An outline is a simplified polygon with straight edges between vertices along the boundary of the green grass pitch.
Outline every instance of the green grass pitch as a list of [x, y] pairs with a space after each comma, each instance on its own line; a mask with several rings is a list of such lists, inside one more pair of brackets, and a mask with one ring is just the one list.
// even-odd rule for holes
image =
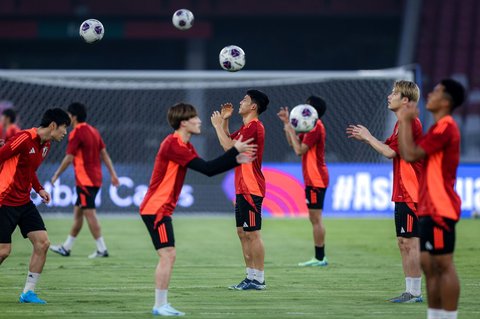
[[[169, 299], [173, 306], [186, 313], [189, 318], [376, 318], [409, 319], [426, 318], [426, 303], [405, 305], [388, 303], [384, 300], [403, 292], [404, 282], [399, 252], [395, 240], [393, 220], [379, 219], [326, 219], [327, 235], [326, 251], [330, 264], [327, 268], [300, 268], [295, 265], [312, 257], [313, 252], [310, 223], [305, 219], [265, 219], [262, 232], [266, 250], [265, 270], [267, 291], [229, 291], [226, 287], [240, 281], [244, 276], [244, 268], [233, 217], [180, 217], [174, 219], [177, 250], [177, 259], [170, 286]], [[18, 296], [24, 285], [31, 248], [30, 243], [22, 238], [17, 229], [14, 235], [12, 255], [0, 266], [0, 318], [152, 318], [151, 311], [154, 299], [154, 270], [158, 259], [142, 221], [137, 216], [130, 218], [102, 218], [103, 232], [111, 257], [98, 260], [88, 260], [87, 255], [96, 249], [88, 231], [85, 227], [76, 242], [71, 258], [65, 258], [49, 252], [45, 268], [36, 290], [40, 297], [48, 301], [47, 305], [18, 304]], [[480, 318], [479, 295], [480, 287], [480, 220], [463, 220], [457, 226], [456, 264], [461, 282], [459, 318]], [[51, 242], [55, 244], [63, 242], [71, 224], [71, 219], [55, 219], [45, 218]]]

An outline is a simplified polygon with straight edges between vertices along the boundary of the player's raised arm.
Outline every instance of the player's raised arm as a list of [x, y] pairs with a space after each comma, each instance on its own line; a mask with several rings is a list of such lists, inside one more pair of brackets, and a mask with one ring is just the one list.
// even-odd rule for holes
[[359, 124], [355, 125], [349, 125], [346, 130], [347, 136], [349, 138], [353, 138], [359, 141], [361, 141], [369, 145], [376, 151], [387, 158], [392, 159], [397, 155], [396, 152], [387, 145], [381, 141], [375, 138], [365, 126]]
[[289, 119], [289, 112], [288, 107], [281, 107], [279, 113], [278, 111], [277, 115], [284, 125], [284, 129], [286, 138], [289, 145], [292, 146], [292, 143], [290, 135], [287, 130], [287, 126], [290, 126]]
[[214, 111], [212, 114], [211, 118], [211, 122], [214, 128], [218, 138], [221, 145], [225, 151], [229, 150], [234, 144], [234, 142], [230, 136], [231, 135], [227, 135], [228, 130], [225, 130], [223, 126], [224, 121], [225, 121], [222, 117], [221, 113], [218, 111]]

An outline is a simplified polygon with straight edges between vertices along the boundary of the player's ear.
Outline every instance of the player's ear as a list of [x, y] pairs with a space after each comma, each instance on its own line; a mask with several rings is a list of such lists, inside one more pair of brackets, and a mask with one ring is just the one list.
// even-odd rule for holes
[[58, 127], [57, 123], [53, 121], [49, 124], [49, 129], [52, 131], [56, 130]]

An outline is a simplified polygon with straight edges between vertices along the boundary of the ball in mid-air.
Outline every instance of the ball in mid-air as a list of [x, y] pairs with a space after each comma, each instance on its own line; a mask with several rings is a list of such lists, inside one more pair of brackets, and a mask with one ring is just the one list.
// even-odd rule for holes
[[241, 70], [245, 65], [246, 60], [245, 59], [245, 52], [239, 47], [235, 45], [230, 45], [225, 47], [220, 51], [219, 56], [219, 63], [223, 69], [231, 72], [235, 72]]
[[296, 106], [291, 110], [289, 118], [290, 123], [294, 128], [296, 132], [308, 132], [312, 130], [315, 126], [318, 119], [318, 114], [315, 108], [310, 105], [306, 104], [301, 104]]
[[193, 25], [194, 21], [194, 16], [192, 12], [190, 10], [186, 9], [179, 9], [173, 14], [172, 18], [172, 22], [174, 26], [178, 29], [183, 31], [186, 30], [190, 29]]
[[79, 31], [79, 33], [81, 37], [85, 42], [89, 43], [93, 43], [99, 41], [103, 38], [104, 34], [104, 28], [101, 22], [95, 19], [89, 19], [81, 23], [81, 25]]

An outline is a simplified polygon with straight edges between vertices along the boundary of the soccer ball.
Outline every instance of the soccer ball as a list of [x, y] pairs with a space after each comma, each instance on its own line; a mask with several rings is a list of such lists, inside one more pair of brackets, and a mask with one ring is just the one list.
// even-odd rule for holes
[[301, 104], [296, 106], [292, 109], [290, 113], [289, 120], [291, 124], [294, 128], [296, 132], [308, 132], [312, 130], [315, 126], [318, 118], [318, 114], [315, 108], [310, 105], [306, 104]]
[[99, 41], [103, 38], [104, 34], [104, 28], [101, 22], [95, 19], [88, 19], [81, 24], [79, 31], [80, 36], [82, 37], [85, 42], [89, 43], [93, 43]]
[[223, 69], [231, 72], [235, 72], [241, 70], [245, 65], [245, 53], [240, 47], [233, 45], [224, 47], [220, 52], [219, 57], [219, 63]]
[[194, 16], [192, 12], [186, 9], [180, 9], [175, 12], [172, 17], [172, 22], [174, 26], [178, 29], [183, 31], [186, 30], [190, 29], [193, 25], [194, 20]]

